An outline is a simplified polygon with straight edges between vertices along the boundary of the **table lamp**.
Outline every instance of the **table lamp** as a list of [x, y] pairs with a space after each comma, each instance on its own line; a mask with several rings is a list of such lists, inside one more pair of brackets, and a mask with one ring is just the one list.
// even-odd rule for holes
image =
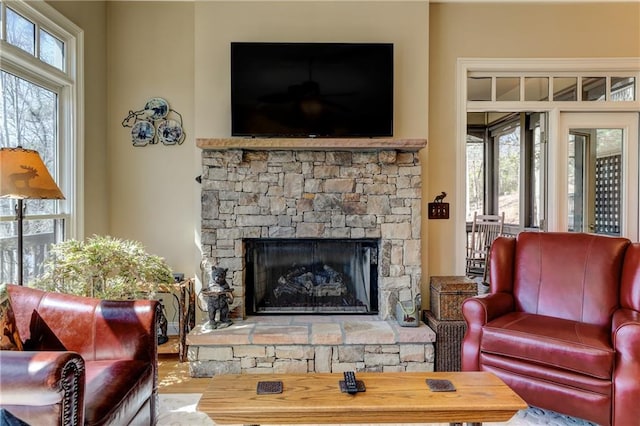
[[64, 199], [64, 196], [44, 164], [38, 152], [34, 150], [25, 149], [19, 146], [15, 148], [0, 147], [0, 198], [17, 199], [16, 210], [16, 219], [18, 223], [18, 284], [23, 286], [23, 223], [25, 210], [24, 199]]

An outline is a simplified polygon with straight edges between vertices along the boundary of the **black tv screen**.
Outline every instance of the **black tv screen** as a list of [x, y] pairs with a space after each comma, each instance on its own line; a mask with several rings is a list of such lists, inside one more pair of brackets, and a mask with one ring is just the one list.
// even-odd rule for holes
[[232, 135], [248, 137], [384, 137], [393, 135], [393, 45], [389, 43], [290, 43], [234, 42], [231, 46], [231, 89]]

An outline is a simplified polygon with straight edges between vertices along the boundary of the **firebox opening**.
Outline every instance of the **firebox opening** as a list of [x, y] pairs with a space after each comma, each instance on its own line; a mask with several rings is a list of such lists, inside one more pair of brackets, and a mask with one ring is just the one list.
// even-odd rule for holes
[[248, 314], [277, 314], [282, 313], [311, 314], [376, 314], [378, 310], [378, 240], [368, 239], [245, 239], [246, 261], [246, 305]]

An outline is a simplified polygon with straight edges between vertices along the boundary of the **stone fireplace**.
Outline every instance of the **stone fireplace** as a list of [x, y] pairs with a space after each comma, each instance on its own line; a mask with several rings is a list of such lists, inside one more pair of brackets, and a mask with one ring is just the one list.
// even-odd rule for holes
[[389, 318], [398, 298], [408, 300], [420, 290], [421, 270], [420, 240], [421, 210], [421, 170], [417, 149], [401, 140], [395, 150], [388, 148], [386, 142], [376, 147], [376, 140], [355, 150], [348, 141], [342, 146], [318, 150], [314, 139], [305, 140], [295, 149], [272, 148], [259, 150], [250, 145], [256, 140], [232, 139], [239, 147], [208, 145], [206, 140], [199, 140], [202, 151], [202, 216], [201, 239], [203, 254], [207, 264], [226, 268], [238, 302], [234, 303], [233, 318], [245, 318], [249, 311], [246, 304], [247, 286], [246, 241], [261, 239], [340, 239], [344, 240], [373, 239], [378, 240], [377, 267], [377, 311], [383, 319]]
[[421, 169], [417, 152], [427, 144], [425, 140], [354, 139], [230, 139], [200, 139], [196, 142], [202, 150], [202, 209], [201, 242], [206, 272], [212, 266], [228, 268], [227, 275], [236, 295], [232, 308], [233, 326], [220, 330], [207, 330], [198, 325], [187, 337], [190, 374], [196, 378], [227, 373], [287, 373], [359, 371], [433, 371], [435, 333], [421, 322], [418, 327], [400, 327], [393, 315], [396, 300], [411, 300], [420, 289], [421, 271], [420, 238], [421, 228]]

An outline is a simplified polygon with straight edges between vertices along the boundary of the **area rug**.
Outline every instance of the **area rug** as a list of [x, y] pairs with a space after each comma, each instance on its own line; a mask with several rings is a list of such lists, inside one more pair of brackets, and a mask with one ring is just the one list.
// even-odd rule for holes
[[[159, 394], [159, 411], [158, 426], [211, 426], [216, 424], [205, 414], [197, 411], [197, 404], [202, 394], [184, 394]], [[510, 421], [497, 423], [484, 423], [485, 426], [530, 426], [539, 425], [562, 426], [598, 426], [593, 423], [535, 407], [531, 407], [517, 413]], [[448, 426], [448, 423], [426, 423], [422, 426]], [[416, 424], [397, 424], [388, 426], [416, 426]], [[360, 425], [363, 426], [373, 426], [372, 425]]]

